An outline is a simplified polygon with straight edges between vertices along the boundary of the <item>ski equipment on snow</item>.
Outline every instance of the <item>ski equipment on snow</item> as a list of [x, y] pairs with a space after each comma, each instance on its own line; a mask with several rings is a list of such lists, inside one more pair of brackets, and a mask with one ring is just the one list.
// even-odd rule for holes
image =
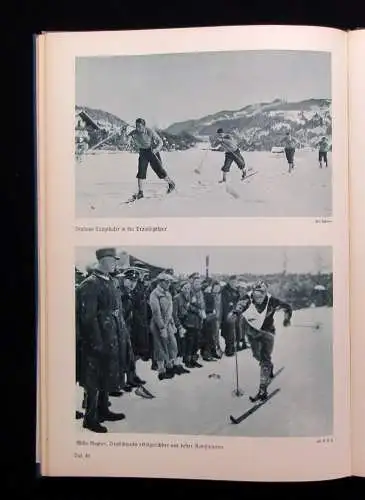
[[155, 398], [155, 397], [145, 386], [141, 385], [137, 387], [135, 391], [135, 394], [144, 398], [149, 399]]
[[236, 418], [231, 415], [230, 416], [230, 420], [232, 424], [238, 424], [245, 420], [246, 419], [264, 405], [280, 392], [281, 388], [277, 388], [277, 389], [270, 393], [264, 401], [260, 401], [258, 402], [248, 410], [239, 417]]

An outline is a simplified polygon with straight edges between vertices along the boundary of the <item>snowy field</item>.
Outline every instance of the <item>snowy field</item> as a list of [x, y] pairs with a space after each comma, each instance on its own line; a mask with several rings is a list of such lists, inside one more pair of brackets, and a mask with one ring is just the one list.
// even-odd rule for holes
[[[252, 406], [248, 395], [254, 395], [258, 388], [259, 368], [249, 349], [238, 353], [239, 375], [239, 386], [244, 392], [243, 397], [235, 397], [232, 393], [235, 387], [235, 357], [225, 357], [215, 362], [205, 362], [203, 368], [193, 369], [190, 374], [175, 377], [171, 380], [158, 381], [156, 372], [150, 370], [150, 363], [137, 362], [137, 373], [148, 382], [146, 386], [157, 398], [150, 400], [141, 398], [133, 393], [124, 393], [120, 398], [110, 398], [112, 411], [123, 411], [127, 418], [120, 422], [108, 422], [109, 433], [157, 433], [161, 434], [272, 437], [311, 437], [328, 436], [332, 434], [333, 414], [332, 329], [332, 308], [314, 308], [294, 312], [291, 327], [282, 328], [282, 315], [277, 314], [277, 334], [273, 358], [275, 368], [286, 367], [270, 385], [270, 391], [280, 387], [280, 392], [253, 414], [238, 425], [230, 424], [229, 415], [239, 416]], [[82, 391], [77, 389], [78, 409], [81, 409]], [[90, 432], [82, 428], [82, 419], [75, 424], [80, 432]], [[210, 374], [218, 374], [221, 378], [211, 378]]]
[[[217, 184], [221, 177], [221, 169], [224, 159], [224, 154], [195, 148], [187, 151], [163, 152], [162, 156], [164, 164], [169, 174], [176, 182], [177, 190], [166, 197], [166, 183], [158, 179], [149, 167], [145, 192], [146, 198], [130, 205], [124, 203], [136, 190], [136, 176], [138, 155], [126, 152], [114, 153], [102, 152], [84, 157], [80, 163], [76, 163], [76, 216], [80, 218], [99, 217], [128, 217], [133, 218], [148, 217], [330, 217], [332, 212], [331, 154], [329, 154], [329, 168], [318, 169], [317, 151], [297, 151], [296, 156], [296, 169], [289, 175], [285, 157], [267, 152], [243, 152], [249, 172], [259, 172], [242, 183], [237, 166], [232, 165], [229, 183], [225, 185]], [[193, 172], [196, 168], [201, 169], [200, 175]]]

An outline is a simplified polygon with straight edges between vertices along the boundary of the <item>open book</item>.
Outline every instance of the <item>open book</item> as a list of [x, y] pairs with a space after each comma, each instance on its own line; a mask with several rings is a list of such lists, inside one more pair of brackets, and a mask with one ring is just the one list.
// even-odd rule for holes
[[365, 474], [365, 406], [362, 390], [364, 372], [365, 338], [361, 327], [365, 277], [363, 226], [365, 183], [363, 144], [365, 125], [364, 69], [365, 31], [347, 32], [328, 28], [291, 26], [251, 26], [121, 32], [62, 33], [42, 34], [37, 40], [39, 247], [39, 325], [38, 458], [43, 476], [103, 476], [189, 478], [246, 481], [311, 481]]

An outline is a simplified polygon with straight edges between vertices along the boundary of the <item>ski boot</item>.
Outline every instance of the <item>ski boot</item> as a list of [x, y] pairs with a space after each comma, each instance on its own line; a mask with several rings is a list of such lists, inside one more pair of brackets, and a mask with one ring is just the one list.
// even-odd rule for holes
[[225, 183], [226, 183], [227, 179], [227, 175], [224, 171], [223, 174], [223, 175], [221, 180], [217, 182], [220, 184]]
[[141, 191], [139, 191], [133, 195], [130, 199], [129, 202], [132, 202], [143, 198], [144, 197], [144, 193]]
[[135, 375], [133, 379], [133, 382], [139, 386], [141, 386], [147, 383], [146, 382], [146, 381], [141, 379], [138, 375]]
[[174, 182], [172, 180], [170, 183], [169, 181], [167, 192], [167, 194], [169, 194], [176, 189], [176, 186]]
[[253, 397], [250, 396], [250, 401], [254, 403], [257, 402], [262, 401], [260, 402], [266, 401], [267, 397], [268, 397], [267, 388], [265, 387], [260, 387], [260, 388], [257, 394]]

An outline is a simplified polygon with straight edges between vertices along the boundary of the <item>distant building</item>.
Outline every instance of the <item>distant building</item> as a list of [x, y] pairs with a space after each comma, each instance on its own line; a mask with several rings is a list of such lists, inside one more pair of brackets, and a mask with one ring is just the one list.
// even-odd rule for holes
[[76, 149], [77, 153], [81, 154], [86, 151], [89, 147], [93, 146], [99, 139], [102, 131], [100, 127], [95, 120], [93, 120], [87, 112], [81, 109], [76, 110], [75, 117], [75, 135]]
[[75, 126], [76, 130], [81, 130], [86, 129], [87, 131], [92, 130], [101, 130], [101, 128], [95, 120], [93, 120], [87, 112], [81, 109], [77, 110], [76, 109], [75, 118]]

